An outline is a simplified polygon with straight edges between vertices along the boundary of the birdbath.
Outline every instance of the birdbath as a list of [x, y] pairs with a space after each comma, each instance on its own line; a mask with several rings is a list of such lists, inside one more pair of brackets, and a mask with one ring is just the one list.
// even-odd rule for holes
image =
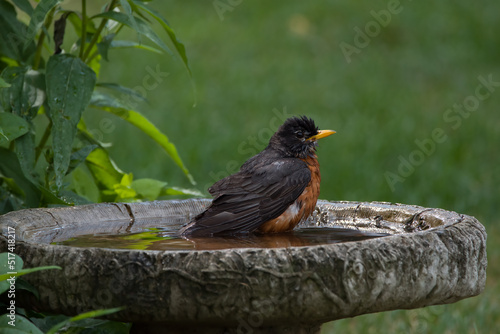
[[[16, 304], [33, 307], [40, 311], [73, 315], [92, 310], [125, 306], [122, 311], [107, 316], [108, 319], [133, 323], [132, 332], [140, 333], [175, 332], [188, 333], [316, 333], [324, 322], [370, 313], [399, 309], [410, 309], [453, 302], [480, 294], [486, 283], [486, 229], [473, 217], [444, 210], [378, 202], [337, 202], [319, 201], [313, 215], [293, 233], [275, 236], [192, 240], [179, 240], [154, 248], [156, 239], [140, 249], [106, 248], [106, 243], [101, 247], [79, 247], [56, 244], [82, 236], [125, 235], [163, 226], [176, 229], [209, 205], [210, 199], [189, 199], [185, 200], [136, 203], [106, 203], [71, 207], [31, 209], [8, 213], [0, 217], [0, 248], [6, 252], [8, 228], [15, 229], [17, 254], [23, 258], [26, 267], [57, 265], [63, 270], [39, 271], [23, 277], [39, 290], [39, 300], [29, 294], [16, 296]], [[312, 242], [301, 234], [303, 230], [311, 232], [335, 231]], [[334, 237], [351, 231], [345, 239]]]

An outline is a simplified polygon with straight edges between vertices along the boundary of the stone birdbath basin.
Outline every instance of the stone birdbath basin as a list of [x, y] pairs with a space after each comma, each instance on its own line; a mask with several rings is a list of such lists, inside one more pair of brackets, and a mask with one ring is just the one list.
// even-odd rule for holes
[[[211, 201], [203, 199], [125, 204], [99, 204], [61, 208], [45, 208], [16, 211], [0, 217], [0, 246], [3, 252], [7, 249], [7, 228], [16, 228], [16, 253], [22, 257], [26, 267], [57, 265], [64, 269], [37, 272], [23, 277], [39, 290], [40, 300], [28, 295], [16, 297], [18, 303], [42, 311], [74, 315], [90, 310], [127, 306], [123, 311], [109, 315], [108, 319], [133, 323], [132, 332], [141, 333], [181, 332], [192, 333], [316, 333], [323, 322], [369, 313], [450, 303], [482, 293], [486, 278], [486, 233], [484, 227], [473, 217], [439, 209], [387, 203], [335, 202], [319, 201], [313, 216], [294, 233], [278, 236], [241, 238], [184, 240], [162, 236], [168, 229], [175, 230], [205, 208]], [[154, 231], [156, 237], [142, 244], [139, 249], [109, 248], [107, 236], [122, 235], [127, 243], [132, 232]], [[84, 240], [90, 235], [99, 239], [101, 247], [80, 247], [64, 245], [65, 240]], [[166, 230], [149, 229], [162, 226]]]

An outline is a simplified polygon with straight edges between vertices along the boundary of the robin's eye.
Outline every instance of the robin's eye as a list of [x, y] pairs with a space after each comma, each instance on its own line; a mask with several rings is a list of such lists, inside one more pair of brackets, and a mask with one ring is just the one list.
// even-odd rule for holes
[[295, 133], [298, 138], [302, 138], [304, 137], [304, 133], [303, 132], [299, 130], [300, 131], [296, 131]]

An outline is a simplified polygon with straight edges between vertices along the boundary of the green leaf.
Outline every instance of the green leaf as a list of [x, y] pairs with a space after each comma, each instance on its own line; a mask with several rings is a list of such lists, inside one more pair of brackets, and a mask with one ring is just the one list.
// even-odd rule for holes
[[12, 278], [6, 273], [13, 272], [17, 272], [22, 270], [23, 264], [23, 259], [16, 254], [9, 252], [4, 252], [0, 254], [0, 294], [2, 294], [9, 289], [10, 283], [6, 280]]
[[31, 19], [25, 37], [24, 46], [25, 50], [33, 40], [38, 32], [42, 27], [46, 17], [49, 12], [63, 0], [41, 0], [35, 8], [32, 16], [31, 14]]
[[33, 41], [28, 45], [26, 52], [23, 52], [23, 47], [25, 40], [25, 31], [27, 30], [27, 26], [18, 20], [16, 11], [13, 5], [6, 1], [0, 1], [0, 55], [2, 55], [2, 61], [8, 63], [9, 59], [14, 61], [16, 66], [22, 63], [27, 63], [29, 59], [34, 56], [35, 45]]
[[4, 182], [5, 182], [9, 189], [11, 193], [19, 197], [23, 197], [23, 199], [26, 195], [23, 190], [18, 186], [14, 180], [14, 179], [3, 176], [0, 176], [0, 179]]
[[[6, 57], [7, 56], [0, 56], [0, 61], [5, 63], [8, 67], [15, 67], [19, 65], [18, 61], [14, 60], [14, 59]], [[2, 50], [0, 50], [0, 55], [2, 54]], [[1, 33], [0, 36], [2, 35]]]
[[94, 54], [96, 55], [91, 58], [87, 59], [87, 63], [90, 68], [95, 72], [96, 76], [96, 79], [99, 75], [101, 66], [101, 62], [102, 56], [98, 53], [98, 49], [97, 45], [94, 45], [91, 50], [92, 54]]
[[[105, 321], [100, 324], [90, 327], [94, 330], [94, 334], [129, 334], [131, 325], [130, 323], [126, 323], [111, 321]], [[90, 326], [86, 325], [85, 327], [87, 328]]]
[[16, 329], [9, 325], [9, 327], [7, 328], [0, 328], [2, 330], [1, 333], [4, 334], [26, 334], [26, 332], [25, 331]]
[[[80, 16], [81, 14], [82, 13], [78, 13], [78, 14], [73, 11], [69, 11], [61, 10], [60, 13], [65, 13], [69, 12], [68, 17], [67, 17], [69, 21], [72, 25], [75, 32], [77, 36], [81, 36], [82, 34], [82, 20]], [[93, 34], [96, 32], [96, 28], [93, 22], [87, 16], [87, 25], [86, 30], [88, 34]]]
[[76, 168], [83, 162], [85, 161], [87, 157], [94, 149], [98, 147], [98, 145], [87, 145], [82, 148], [71, 154], [70, 160], [70, 164], [68, 170], [68, 174]]
[[30, 16], [31, 16], [33, 12], [33, 8], [28, 0], [12, 0], [13, 3], [20, 9]]
[[74, 205], [74, 203], [65, 199], [66, 198], [56, 196], [56, 195], [49, 190], [44, 187], [40, 185], [37, 186], [41, 192], [43, 196], [42, 198], [46, 201], [46, 203], [42, 205], [52, 204], [59, 205], [70, 205], [68, 206]]
[[118, 84], [110, 83], [97, 83], [96, 86], [101, 87], [108, 88], [117, 91], [126, 95], [130, 95], [142, 100], [145, 102], [149, 102], [148, 101], [143, 95], [139, 93], [135, 90], [127, 87], [122, 86]]
[[88, 169], [83, 165], [81, 165], [72, 172], [71, 177], [69, 188], [73, 190], [76, 194], [86, 199], [91, 202], [100, 202], [100, 197], [99, 190]]
[[[129, 0], [120, 0], [120, 4], [122, 8], [125, 15], [127, 15], [129, 21], [132, 29], [138, 32], [139, 29], [137, 24], [136, 19], [133, 15], [132, 9], [128, 1]], [[139, 39], [140, 41], [140, 37], [139, 35]]]
[[10, 84], [6, 82], [3, 78], [0, 77], [0, 88], [6, 88], [11, 86]]
[[31, 131], [21, 136], [15, 140], [15, 151], [24, 174], [32, 183], [37, 183], [36, 179], [37, 177], [35, 170], [35, 162], [36, 158], [35, 147], [35, 134]]
[[133, 4], [149, 14], [162, 26], [167, 33], [175, 48], [179, 54], [190, 76], [192, 77], [192, 73], [188, 63], [188, 60], [184, 44], [178, 40], [174, 31], [170, 26], [166, 19], [159, 13], [155, 10], [149, 7], [141, 1], [133, 0]]
[[61, 270], [62, 268], [58, 266], [43, 266], [41, 267], [31, 268], [27, 269], [23, 269], [18, 271], [14, 274], [1, 274], [0, 277], [0, 283], [4, 282], [4, 281], [13, 277], [17, 277], [21, 276], [35, 272], [45, 270], [49, 270], [56, 269]]
[[164, 189], [167, 185], [167, 183], [162, 181], [157, 180], [148, 178], [144, 178], [142, 179], [134, 180], [131, 185], [131, 188], [135, 190], [138, 195], [143, 199], [151, 201], [156, 200], [160, 195]]
[[133, 29], [135, 25], [135, 31], [146, 37], [152, 41], [167, 53], [172, 54], [171, 50], [168, 47], [151, 28], [148, 24], [138, 17], [134, 17], [134, 22], [131, 21], [129, 17], [125, 14], [117, 12], [111, 11], [101, 13], [92, 17], [91, 19], [100, 18], [105, 18], [116, 21], [125, 25]]
[[19, 161], [15, 153], [4, 148], [0, 148], [0, 171], [5, 177], [12, 178], [26, 196], [25, 201], [27, 207], [37, 207], [40, 205], [41, 195], [42, 197], [41, 191], [37, 188], [33, 182], [28, 179], [23, 172], [19, 163]]
[[10, 84], [10, 87], [1, 89], [0, 92], [3, 109], [24, 118], [29, 121], [36, 116], [38, 110], [43, 104], [45, 100], [45, 76], [41, 73], [37, 71], [31, 70], [27, 67], [8, 67], [2, 72], [1, 76], [6, 82]]
[[47, 333], [48, 334], [56, 334], [58, 331], [69, 323], [85, 319], [90, 318], [98, 317], [118, 312], [124, 309], [123, 307], [119, 307], [117, 308], [105, 309], [92, 311], [84, 313], [81, 314], [64, 321], [56, 325], [50, 329]]
[[6, 314], [0, 317], [0, 332], [4, 334], [43, 334], [43, 332], [27, 319], [16, 313], [14, 322], [15, 326], [10, 325], [9, 322], [12, 321]]
[[[45, 97], [45, 76], [38, 71], [30, 70], [26, 67], [8, 67], [1, 75], [12, 85], [8, 88], [1, 89], [1, 98], [4, 110], [9, 111], [14, 115], [20, 116], [25, 120], [29, 122], [36, 116], [40, 106], [44, 103]], [[35, 178], [35, 134], [31, 131], [26, 131], [26, 133], [15, 139], [15, 150], [22, 170], [25, 176], [33, 182]]]
[[124, 174], [119, 184], [114, 184], [113, 189], [117, 196], [117, 198], [115, 201], [132, 201], [136, 199], [137, 194], [135, 190], [130, 187], [131, 184], [133, 179], [133, 173]]
[[102, 148], [97, 148], [89, 154], [86, 160], [86, 164], [93, 176], [97, 183], [101, 185], [106, 189], [113, 189], [114, 185], [120, 183], [122, 178], [125, 173], [118, 168], [110, 158], [107, 152]]
[[11, 113], [5, 112], [0, 112], [0, 145], [7, 143], [23, 135], [29, 131], [29, 125], [27, 121], [21, 117]]
[[89, 103], [95, 85], [96, 77], [94, 71], [79, 59], [73, 56], [65, 54], [58, 54], [50, 57], [47, 64], [46, 75], [47, 96], [50, 116], [53, 124], [52, 131], [54, 158], [54, 168], [56, 175], [56, 185], [59, 190], [62, 187], [63, 179], [69, 166], [73, 141], [76, 134], [77, 126], [79, 122], [83, 111]]
[[133, 178], [133, 174], [131, 173], [130, 173], [123, 175], [123, 176], [120, 182], [121, 185], [128, 187], [132, 184]]
[[[61, 314], [55, 315], [41, 314], [39, 313], [34, 316], [29, 319], [41, 330], [45, 333], [46, 332], [51, 328], [57, 324], [61, 322], [70, 318], [70, 317]], [[30, 313], [34, 312], [32, 309]], [[68, 334], [70, 333], [66, 333], [64, 334]]]
[[18, 210], [23, 209], [23, 201], [18, 197], [8, 190], [3, 187], [0, 187], [0, 214], [4, 214], [9, 212]]
[[23, 265], [23, 259], [16, 254], [4, 252], [5, 253], [0, 253], [0, 295], [6, 291], [10, 288], [10, 280], [34, 272], [42, 270], [55, 269], [62, 269], [57, 266], [49, 266], [39, 267], [27, 269], [22, 269]]
[[21, 278], [18, 278], [16, 281], [16, 290], [23, 290], [27, 291], [31, 293], [38, 299], [39, 299], [39, 293], [35, 287], [31, 284]]
[[133, 41], [121, 40], [112, 40], [111, 43], [110, 48], [134, 48], [141, 49], [152, 52], [160, 54], [162, 54], [162, 51], [152, 47], [139, 43]]
[[81, 196], [70, 190], [64, 189], [59, 192], [58, 196], [62, 199], [68, 202], [72, 202], [75, 205], [79, 205], [92, 204], [92, 202], [87, 199], [86, 198]]
[[115, 34], [113, 33], [107, 35], [102, 38], [101, 42], [97, 43], [97, 48], [99, 52], [99, 53], [102, 57], [104, 59], [109, 62], [108, 57], [108, 51], [115, 36]]
[[110, 147], [113, 145], [110, 143], [105, 143], [98, 140], [94, 137], [92, 133], [88, 130], [86, 126], [83, 117], [78, 124], [77, 128], [79, 131], [78, 135], [79, 135], [81, 139], [90, 144], [94, 144], [98, 146], [98, 147], [105, 148]]
[[174, 196], [181, 195], [198, 196], [202, 197], [205, 195], [199, 191], [195, 189], [189, 189], [174, 187], [164, 188], [160, 195], [161, 196]]
[[148, 119], [139, 113], [133, 110], [129, 110], [116, 99], [106, 94], [99, 92], [94, 92], [90, 105], [111, 113], [125, 120], [135, 126], [150, 137], [157, 142], [182, 170], [192, 184], [196, 184], [196, 183], [186, 167], [184, 165], [176, 149], [175, 145], [170, 142], [167, 136], [158, 130], [155, 125], [151, 123]]
[[0, 173], [6, 177], [14, 180], [17, 186], [22, 189], [22, 193], [26, 195], [23, 198], [26, 207], [37, 207], [43, 205], [42, 198], [46, 203], [44, 204], [72, 205], [71, 204], [58, 197], [41, 185], [36, 182], [36, 180], [26, 176], [22, 171], [18, 158], [15, 153], [7, 149], [0, 147]]

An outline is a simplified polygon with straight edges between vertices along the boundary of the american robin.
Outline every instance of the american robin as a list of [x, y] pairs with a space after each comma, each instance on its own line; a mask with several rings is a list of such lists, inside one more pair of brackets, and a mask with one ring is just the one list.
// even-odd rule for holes
[[246, 161], [238, 172], [220, 180], [207, 190], [214, 198], [210, 206], [179, 231], [183, 237], [199, 237], [248, 234], [253, 232], [264, 233], [274, 233], [290, 231], [298, 224], [309, 216], [315, 208], [320, 190], [320, 172], [316, 154], [317, 140], [335, 133], [331, 130], [319, 130], [311, 118], [303, 116], [288, 118], [271, 138], [268, 145], [263, 151]]

